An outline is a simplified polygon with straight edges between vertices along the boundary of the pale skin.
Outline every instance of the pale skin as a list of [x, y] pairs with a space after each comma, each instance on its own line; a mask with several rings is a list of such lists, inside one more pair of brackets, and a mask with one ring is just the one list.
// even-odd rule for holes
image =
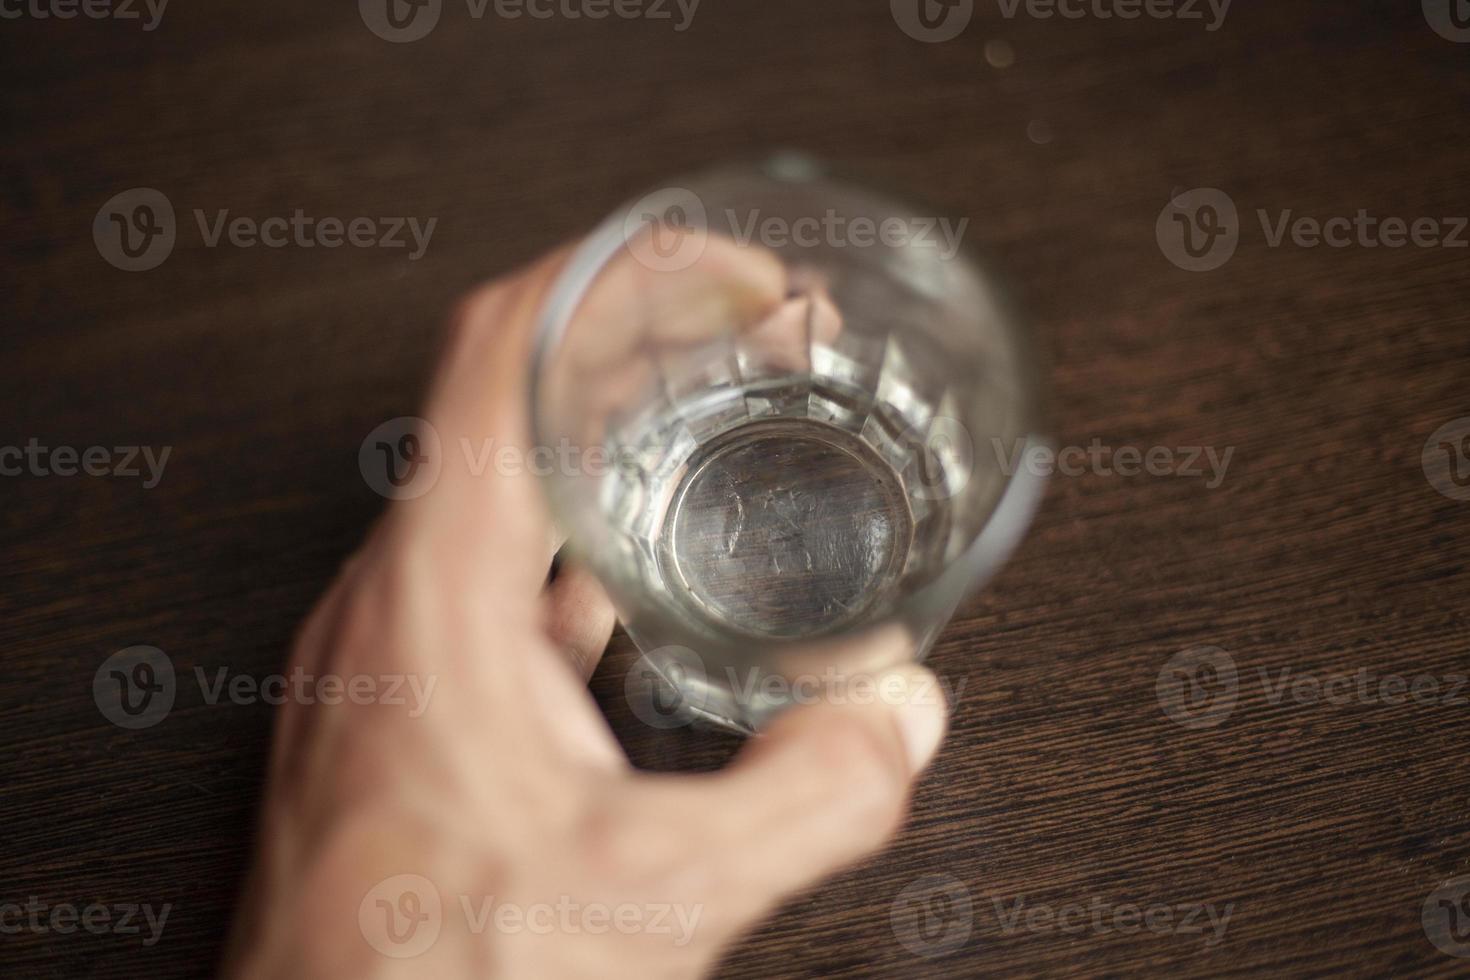
[[[279, 714], [255, 862], [227, 954], [226, 974], [242, 978], [460, 978], [697, 977], [710, 972], [728, 946], [788, 899], [882, 848], [901, 824], [913, 783], [937, 750], [946, 728], [946, 708], [930, 673], [907, 661], [904, 640], [893, 632], [867, 637], [856, 661], [884, 665], [870, 681], [923, 696], [827, 699], [788, 710], [718, 774], [654, 775], [632, 769], [585, 688], [614, 626], [615, 612], [592, 573], [572, 563], [545, 584], [558, 541], [535, 476], [472, 475], [448, 465], [431, 493], [392, 505], [301, 627], [290, 663], [319, 675], [413, 675], [436, 679], [426, 708], [415, 717], [402, 704], [285, 704]], [[568, 256], [561, 251], [478, 290], [458, 310], [424, 415], [448, 446], [462, 438], [529, 447], [527, 372], [536, 309]], [[718, 300], [764, 331], [780, 330], [789, 288], [776, 264], [734, 256], [714, 241], [709, 257], [687, 273], [658, 276], [637, 268], [599, 288], [608, 304], [629, 290], [694, 310], [718, 280]], [[383, 881], [403, 875], [430, 882], [442, 906], [433, 943], [403, 959], [381, 950], [383, 914], [423, 907], [377, 902]], [[678, 906], [692, 929], [668, 928], [590, 929], [575, 911], [535, 930], [466, 916], [487, 901], [516, 910], [636, 907], [645, 925], [658, 907]]]

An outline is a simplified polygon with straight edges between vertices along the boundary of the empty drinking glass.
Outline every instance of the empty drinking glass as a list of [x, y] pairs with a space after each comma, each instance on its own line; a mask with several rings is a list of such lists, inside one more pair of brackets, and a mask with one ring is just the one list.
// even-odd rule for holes
[[1039, 431], [1038, 378], [1028, 335], [986, 274], [960, 245], [967, 222], [926, 214], [826, 174], [806, 157], [780, 156], [761, 166], [720, 169], [651, 193], [610, 218], [583, 243], [557, 282], [540, 316], [533, 389], [534, 440], [563, 461], [547, 479], [553, 512], [574, 553], [597, 573], [644, 658], [643, 670], [677, 697], [677, 719], [693, 715], [748, 732], [793, 700], [803, 675], [882, 669], [862, 637], [884, 627], [902, 629], [912, 655], [923, 656], [962, 598], [998, 569], [1026, 529], [1045, 483], [1032, 467], [1012, 465], [1046, 443]]

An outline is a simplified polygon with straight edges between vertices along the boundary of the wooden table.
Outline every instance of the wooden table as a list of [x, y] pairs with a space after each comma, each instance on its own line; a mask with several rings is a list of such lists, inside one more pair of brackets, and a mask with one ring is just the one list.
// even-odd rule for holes
[[[1042, 514], [1012, 563], [943, 635], [932, 665], [961, 690], [949, 743], [914, 798], [912, 821], [890, 852], [796, 902], [728, 956], [724, 977], [1225, 974], [1455, 975], [1468, 965], [1433, 945], [1421, 915], [1452, 916], [1430, 893], [1470, 869], [1470, 689], [1453, 687], [1470, 669], [1469, 491], [1452, 482], [1436, 429], [1470, 415], [1470, 250], [1376, 246], [1338, 222], [1334, 247], [1271, 239], [1282, 217], [1431, 219], [1442, 237], [1470, 210], [1470, 48], [1434, 32], [1418, 4], [1238, 3], [1214, 32], [1206, 20], [1037, 17], [981, 1], [960, 36], [938, 44], [907, 37], [883, 1], [705, 2], [684, 32], [671, 20], [474, 19], [454, 0], [428, 37], [394, 45], [373, 35], [352, 5], [176, 1], [159, 22], [23, 17], [0, 22], [3, 356], [0, 361], [0, 446], [173, 447], [163, 478], [6, 476], [0, 641], [0, 901], [172, 903], [163, 936], [0, 935], [0, 972], [7, 976], [195, 977], [212, 971], [249, 848], [273, 716], [269, 706], [210, 706], [186, 686], [165, 722], [130, 732], [100, 716], [89, 685], [107, 655], [135, 643], [161, 647], [179, 669], [263, 676], [280, 669], [293, 629], [381, 507], [355, 462], [365, 433], [419, 405], [447, 309], [471, 285], [580, 232], [630, 193], [708, 161], [796, 145], [973, 218], [967, 238], [1003, 263], [1050, 351], [1057, 444], [1100, 448], [1098, 459], [1053, 480]], [[430, 249], [207, 247], [192, 211], [262, 218], [301, 209], [309, 216], [437, 216]], [[100, 257], [91, 223], [106, 200], [135, 186], [160, 189], [179, 213], [174, 252], [151, 272], [123, 272]], [[736, 744], [717, 735], [656, 734], [629, 716], [620, 694], [630, 651], [619, 638], [593, 686], [639, 765], [670, 770], [718, 766]], [[1212, 272], [1184, 271], [1171, 198], [1194, 187], [1222, 190], [1238, 210], [1236, 252]], [[1153, 447], [1233, 450], [1225, 476], [1115, 472]]]

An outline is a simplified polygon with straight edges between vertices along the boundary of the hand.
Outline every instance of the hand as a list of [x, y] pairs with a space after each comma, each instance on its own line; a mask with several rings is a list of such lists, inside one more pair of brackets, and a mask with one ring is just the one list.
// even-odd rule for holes
[[[461, 443], [529, 448], [527, 369], [535, 311], [567, 257], [561, 252], [478, 291], [459, 311], [425, 416], [440, 435], [446, 465], [431, 493], [393, 504], [308, 618], [293, 649], [292, 664], [315, 676], [409, 678], [410, 703], [285, 704], [279, 715], [256, 861], [234, 931], [227, 970], [248, 978], [481, 977], [689, 977], [710, 971], [724, 948], [786, 898], [881, 847], [901, 823], [911, 783], [943, 740], [946, 708], [931, 675], [913, 664], [890, 668], [886, 687], [922, 695], [857, 706], [843, 697], [789, 710], [720, 773], [694, 776], [651, 775], [632, 770], [584, 688], [615, 625], [613, 608], [590, 572], [571, 564], [544, 585], [557, 544], [535, 478], [470, 473], [450, 450]], [[718, 243], [692, 270], [622, 284], [676, 301], [682, 290], [708, 290], [716, 279], [726, 300], [778, 317], [788, 288], [775, 265], [732, 260]], [[867, 662], [904, 661], [902, 640], [880, 635]]]

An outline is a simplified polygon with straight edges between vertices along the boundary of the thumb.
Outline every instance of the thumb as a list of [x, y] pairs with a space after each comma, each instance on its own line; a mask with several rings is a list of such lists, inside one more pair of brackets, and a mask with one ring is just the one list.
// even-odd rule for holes
[[702, 818], [719, 839], [711, 842], [710, 853], [717, 854], [719, 893], [733, 900], [726, 912], [743, 925], [752, 924], [787, 898], [883, 847], [903, 822], [913, 782], [935, 755], [947, 729], [947, 705], [936, 676], [922, 667], [907, 663], [875, 674], [851, 677], [813, 703], [791, 709], [776, 719], [763, 737], [753, 740], [732, 765], [702, 786]]

